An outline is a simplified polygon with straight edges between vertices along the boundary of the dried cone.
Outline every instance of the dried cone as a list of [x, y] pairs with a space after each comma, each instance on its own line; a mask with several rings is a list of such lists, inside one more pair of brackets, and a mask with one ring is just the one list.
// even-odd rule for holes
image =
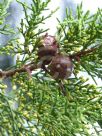
[[38, 56], [40, 60], [41, 60], [44, 65], [48, 65], [51, 61], [52, 57], [58, 52], [58, 45], [56, 40], [54, 36], [51, 36], [47, 34], [43, 36], [41, 42], [40, 47], [39, 45]]
[[70, 76], [71, 76], [73, 65], [71, 60], [68, 56], [62, 55], [57, 55], [55, 56], [54, 56], [51, 62], [48, 67], [49, 70], [51, 75], [52, 75], [54, 79], [66, 79]]

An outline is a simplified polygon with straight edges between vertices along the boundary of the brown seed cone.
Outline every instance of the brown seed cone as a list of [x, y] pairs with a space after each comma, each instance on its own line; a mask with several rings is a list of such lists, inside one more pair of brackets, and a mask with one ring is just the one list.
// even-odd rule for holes
[[58, 44], [54, 36], [51, 36], [47, 34], [43, 36], [42, 39], [41, 45], [39, 45], [38, 53], [38, 57], [40, 60], [40, 62], [41, 60], [44, 65], [48, 65], [51, 61], [52, 57], [55, 56], [55, 55], [58, 51]]
[[55, 56], [54, 56], [51, 62], [48, 67], [48, 69], [50, 72], [50, 73], [54, 79], [66, 79], [70, 76], [71, 76], [73, 65], [71, 60], [68, 56], [62, 55], [57, 55]]
[[47, 47], [45, 48], [44, 47], [40, 48], [40, 50], [38, 51], [38, 55], [40, 60], [41, 61], [46, 65], [47, 65], [51, 62], [53, 55], [54, 57], [57, 51], [55, 50], [57, 49], [55, 49], [52, 47]]

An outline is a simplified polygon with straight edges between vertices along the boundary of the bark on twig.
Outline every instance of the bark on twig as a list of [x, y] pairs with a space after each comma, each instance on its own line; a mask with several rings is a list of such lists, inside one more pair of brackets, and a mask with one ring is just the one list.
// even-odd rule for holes
[[81, 51], [76, 53], [69, 56], [71, 59], [74, 59], [78, 60], [78, 58], [82, 57], [91, 53], [97, 49], [98, 48], [93, 48], [89, 49], [85, 51]]
[[[0, 78], [3, 78], [3, 77], [6, 78], [6, 77], [11, 77], [17, 73], [27, 72], [27, 69], [29, 69], [31, 72], [32, 70], [37, 69], [37, 64], [34, 64], [34, 63], [28, 65], [25, 65], [23, 67], [12, 70], [8, 70], [8, 71], [0, 71]], [[28, 68], [26, 69], [26, 68]]]

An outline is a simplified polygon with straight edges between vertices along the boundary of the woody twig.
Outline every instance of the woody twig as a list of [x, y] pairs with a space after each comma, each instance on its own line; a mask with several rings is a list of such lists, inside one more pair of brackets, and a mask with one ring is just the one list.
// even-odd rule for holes
[[27, 65], [25, 65], [20, 68], [19, 68], [12, 70], [4, 71], [0, 71], [0, 78], [2, 78], [5, 77], [3, 78], [10, 77], [11, 77], [17, 73], [27, 72], [27, 70], [28, 68], [30, 72], [31, 71], [37, 69], [37, 64], [33, 63]]
[[83, 51], [78, 52], [69, 56], [71, 59], [74, 59], [78, 61], [79, 59], [80, 61], [80, 57], [82, 57], [86, 55], [90, 54], [95, 51], [96, 51], [97, 48], [93, 48]]

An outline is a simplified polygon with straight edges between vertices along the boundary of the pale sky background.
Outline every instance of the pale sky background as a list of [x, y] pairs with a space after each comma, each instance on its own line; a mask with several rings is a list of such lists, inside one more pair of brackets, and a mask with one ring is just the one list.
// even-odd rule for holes
[[[56, 7], [60, 7], [60, 9], [51, 17], [53, 18], [48, 19], [46, 22], [46, 27], [48, 26], [50, 29], [50, 34], [54, 34], [56, 31], [56, 26], [58, 23], [56, 19], [57, 18], [62, 19], [63, 14], [65, 10], [65, 6], [64, 4], [66, 1], [66, 7], [69, 7], [75, 10], [77, 4], [81, 4], [79, 3], [83, 2], [83, 10], [84, 12], [88, 10], [90, 10], [91, 15], [92, 14], [96, 12], [98, 8], [102, 8], [102, 0], [51, 0], [50, 4], [49, 5], [49, 9], [52, 10], [56, 9]], [[50, 11], [46, 13], [47, 15]]]

